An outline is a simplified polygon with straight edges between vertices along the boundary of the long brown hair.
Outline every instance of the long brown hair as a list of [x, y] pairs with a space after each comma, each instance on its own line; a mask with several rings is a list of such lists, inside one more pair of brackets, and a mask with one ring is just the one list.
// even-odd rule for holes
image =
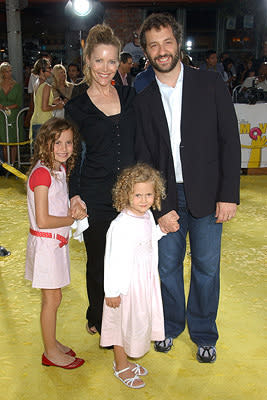
[[63, 131], [71, 129], [73, 133], [73, 152], [69, 159], [67, 160], [66, 165], [66, 175], [69, 179], [70, 174], [74, 167], [75, 161], [77, 154], [78, 147], [79, 137], [78, 133], [74, 126], [68, 121], [64, 119], [58, 118], [51, 118], [42, 125], [38, 133], [34, 143], [34, 154], [32, 160], [31, 165], [27, 174], [29, 176], [34, 167], [37, 163], [39, 161], [50, 170], [53, 175], [54, 161], [54, 155], [53, 151], [55, 142], [60, 136]]

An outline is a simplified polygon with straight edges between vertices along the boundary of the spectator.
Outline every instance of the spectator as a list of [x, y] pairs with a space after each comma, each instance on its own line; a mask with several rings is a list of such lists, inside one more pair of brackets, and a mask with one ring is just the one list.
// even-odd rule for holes
[[232, 90], [236, 79], [236, 75], [233, 75], [233, 71], [232, 73], [233, 67], [233, 61], [231, 58], [227, 58], [223, 60], [224, 73], [223, 78], [226, 83], [230, 93], [232, 94]]
[[[220, 57], [220, 61], [219, 65], [220, 64], [222, 69], [224, 70], [224, 66], [223, 64], [226, 59], [230, 58], [232, 57], [230, 57], [228, 52], [223, 52]], [[236, 77], [237, 73], [236, 74], [236, 69], [234, 63], [232, 63], [231, 72], [233, 77]]]
[[51, 70], [52, 68], [49, 59], [39, 59], [35, 64], [33, 69], [33, 73], [39, 77], [34, 88], [34, 112], [31, 119], [30, 128], [30, 137], [35, 138], [41, 125], [53, 116], [52, 112], [57, 109], [63, 109], [64, 104], [60, 99], [54, 104], [53, 94], [51, 89], [51, 85], [47, 83], [47, 79], [51, 77]]
[[133, 76], [136, 76], [139, 71], [140, 73], [140, 67], [139, 62], [140, 64], [140, 59], [144, 57], [144, 53], [141, 47], [140, 46], [139, 33], [137, 32], [133, 32], [133, 40], [125, 45], [123, 49], [123, 53], [124, 52], [130, 53], [133, 59], [133, 67], [131, 72]]
[[72, 83], [74, 84], [78, 84], [82, 79], [80, 76], [80, 70], [79, 65], [74, 63], [70, 63], [68, 66], [67, 73], [67, 80]]
[[247, 77], [243, 83], [242, 84], [241, 89], [245, 90], [246, 89], [251, 87], [255, 87], [259, 89], [263, 89], [264, 92], [267, 92], [267, 62], [264, 62], [260, 65], [258, 75], [257, 77], [253, 76]]
[[[22, 88], [12, 77], [12, 69], [11, 65], [7, 62], [3, 62], [0, 66], [0, 109], [5, 112], [8, 120], [8, 134], [10, 143], [17, 142], [16, 123], [16, 118], [20, 108], [22, 107]], [[6, 142], [6, 128], [4, 116], [1, 112], [0, 117], [0, 142]], [[17, 146], [11, 146], [10, 151], [11, 158], [10, 159], [12, 165], [15, 162], [17, 153]], [[8, 157], [7, 146], [3, 146], [3, 152], [4, 160], [8, 162]]]
[[[34, 98], [33, 100], [34, 89], [35, 85], [39, 85], [38, 81], [39, 77], [38, 75], [34, 74], [33, 70], [32, 69], [28, 82], [28, 93], [30, 98], [29, 99], [29, 109], [26, 115], [24, 123], [25, 127], [29, 127], [30, 126], [30, 122], [34, 111]], [[51, 66], [52, 62], [52, 56], [46, 53], [42, 55], [40, 59], [47, 59]]]
[[254, 77], [256, 74], [256, 67], [253, 59], [251, 57], [247, 59], [246, 59], [243, 65], [243, 70], [240, 74], [239, 83], [242, 84], [245, 80], [246, 78], [250, 77]]
[[[64, 105], [71, 99], [72, 89], [73, 91], [74, 84], [67, 81], [66, 78], [67, 77], [66, 70], [64, 66], [60, 64], [58, 64], [53, 67], [53, 72], [52, 70], [53, 77], [52, 90], [54, 99], [58, 99], [62, 101], [63, 101]], [[53, 112], [53, 116], [60, 118], [64, 118], [64, 109], [57, 109]]]
[[206, 54], [205, 63], [201, 64], [200, 66], [200, 70], [202, 70], [220, 72], [223, 77], [224, 73], [222, 65], [217, 62], [217, 55], [215, 50], [208, 50]]
[[131, 54], [124, 52], [123, 51], [120, 55], [120, 63], [117, 71], [114, 77], [115, 84], [118, 85], [131, 86], [131, 77], [130, 72], [133, 64], [133, 60]]

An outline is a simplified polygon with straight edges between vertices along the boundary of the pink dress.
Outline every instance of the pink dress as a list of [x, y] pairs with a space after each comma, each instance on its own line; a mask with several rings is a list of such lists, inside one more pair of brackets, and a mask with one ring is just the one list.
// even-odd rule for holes
[[112, 222], [107, 235], [107, 240], [105, 260], [105, 297], [116, 297], [119, 293], [121, 297], [121, 305], [115, 309], [107, 306], [104, 300], [100, 346], [104, 347], [114, 345], [122, 346], [128, 356], [137, 358], [142, 356], [149, 351], [152, 340], [165, 340], [163, 311], [158, 270], [158, 245], [157, 241], [162, 235], [156, 227], [151, 211], [148, 211], [144, 216], [138, 217], [126, 209]]
[[[70, 283], [70, 272], [69, 251], [68, 244], [60, 247], [60, 241], [56, 239], [33, 236], [29, 233], [27, 245], [25, 275], [26, 279], [32, 281], [32, 288], [54, 289], [64, 287]], [[37, 231], [59, 234], [68, 239], [69, 227], [64, 227], [53, 229], [39, 229], [36, 223], [35, 212], [34, 192], [31, 189], [29, 183], [33, 172], [38, 168], [45, 168], [49, 173], [51, 177], [51, 183], [48, 190], [48, 209], [50, 215], [59, 216], [66, 216], [68, 212], [68, 193], [65, 169], [63, 166], [60, 171], [54, 171], [55, 176], [51, 175], [49, 170], [38, 162], [34, 168], [28, 180], [27, 187], [28, 217], [29, 215], [30, 228]]]

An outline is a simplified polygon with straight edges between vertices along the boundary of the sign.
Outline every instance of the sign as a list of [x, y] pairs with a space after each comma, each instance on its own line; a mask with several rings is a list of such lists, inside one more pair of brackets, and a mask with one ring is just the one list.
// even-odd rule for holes
[[242, 104], [234, 104], [235, 109], [238, 121], [241, 145], [241, 168], [260, 168], [267, 167], [267, 103], [258, 103], [254, 105]]

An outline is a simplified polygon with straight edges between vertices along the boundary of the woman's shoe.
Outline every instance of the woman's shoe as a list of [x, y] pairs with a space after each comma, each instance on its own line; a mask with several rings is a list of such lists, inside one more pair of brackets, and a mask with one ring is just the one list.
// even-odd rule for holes
[[[136, 363], [133, 365], [135, 365], [131, 370], [130, 366], [129, 369], [134, 373], [136, 374], [134, 375], [142, 376], [146, 376], [148, 374], [148, 370], [145, 368]], [[116, 371], [116, 364], [114, 359], [113, 364], [113, 370]], [[144, 371], [142, 372], [141, 373], [141, 368]]]
[[119, 376], [122, 373], [128, 370], [130, 371], [130, 368], [128, 367], [124, 369], [119, 371], [114, 370], [114, 376], [119, 379], [122, 383], [126, 385], [127, 387], [135, 389], [142, 388], [146, 385], [145, 384], [143, 381], [141, 381], [142, 383], [138, 385], [134, 385], [134, 383], [136, 380], [140, 380], [140, 379], [136, 374], [134, 377], [130, 378], [124, 378], [124, 379]]
[[92, 328], [93, 328], [97, 329], [94, 327], [95, 326], [89, 327], [88, 321], [86, 324], [86, 329], [89, 334], [94, 335], [97, 333], [97, 330], [93, 330]]
[[65, 369], [74, 369], [79, 367], [84, 364], [85, 361], [84, 360], [79, 358], [75, 358], [75, 359], [72, 363], [65, 365], [59, 365], [54, 363], [48, 359], [47, 359], [45, 355], [43, 353], [42, 358], [42, 364], [46, 366], [52, 366], [59, 367]]
[[71, 356], [74, 357], [76, 356], [76, 354], [71, 348], [69, 351], [64, 354], [66, 354]]

